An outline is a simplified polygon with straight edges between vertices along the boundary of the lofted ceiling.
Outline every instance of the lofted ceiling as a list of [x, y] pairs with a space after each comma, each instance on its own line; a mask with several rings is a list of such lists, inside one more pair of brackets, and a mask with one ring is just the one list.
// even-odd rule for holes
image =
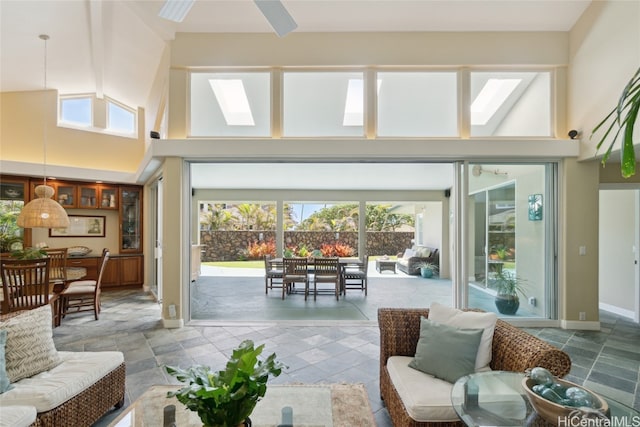
[[[0, 92], [40, 90], [45, 86], [44, 43], [38, 36], [48, 34], [46, 77], [47, 88], [57, 89], [60, 94], [104, 94], [133, 107], [145, 107], [164, 51], [179, 32], [272, 33], [272, 28], [252, 0], [196, 0], [184, 22], [176, 23], [157, 17], [164, 1], [156, 0], [0, 0]], [[293, 32], [387, 32], [432, 31], [569, 31], [592, 1], [590, 0], [281, 0], [299, 27]], [[238, 187], [237, 176], [247, 177], [242, 185], [255, 188], [257, 183], [272, 188], [291, 186], [291, 176], [303, 177], [331, 176], [329, 181], [323, 180], [322, 188], [344, 188], [344, 182], [351, 182], [351, 188], [407, 189], [406, 176], [425, 176], [416, 182], [415, 189], [450, 189], [452, 180], [451, 165], [383, 165], [342, 165], [335, 174], [335, 165], [287, 164], [274, 169], [271, 165], [201, 165], [195, 177], [194, 187], [205, 187], [215, 181], [220, 188]], [[299, 188], [313, 189], [315, 180], [297, 180]], [[265, 176], [273, 177], [267, 184]], [[326, 171], [332, 165], [333, 173]]]
[[[46, 33], [51, 37], [48, 43], [47, 87], [57, 89], [62, 94], [87, 93], [103, 93], [133, 107], [146, 105], [166, 41], [172, 40], [177, 32], [273, 32], [270, 26], [252, 0], [197, 0], [183, 23], [170, 22], [157, 16], [164, 1], [154, 0], [0, 0], [0, 91], [38, 90], [44, 87], [44, 45], [37, 35]], [[591, 1], [585, 0], [283, 0], [284, 5], [299, 26], [294, 32], [485, 31], [569, 31]]]

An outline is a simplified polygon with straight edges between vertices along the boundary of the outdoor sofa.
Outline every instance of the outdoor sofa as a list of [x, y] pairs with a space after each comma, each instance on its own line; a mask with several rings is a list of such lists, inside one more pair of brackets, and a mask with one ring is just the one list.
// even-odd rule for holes
[[419, 246], [415, 245], [411, 248], [407, 248], [404, 252], [397, 255], [396, 267], [401, 271], [409, 275], [421, 275], [420, 268], [424, 263], [428, 263], [438, 265], [439, 263], [439, 253], [438, 249], [424, 246]]

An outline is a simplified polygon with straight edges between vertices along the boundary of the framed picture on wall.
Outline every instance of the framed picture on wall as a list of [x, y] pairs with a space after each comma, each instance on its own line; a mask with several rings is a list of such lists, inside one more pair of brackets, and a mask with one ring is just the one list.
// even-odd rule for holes
[[542, 220], [543, 214], [543, 203], [542, 194], [532, 194], [528, 196], [528, 219], [531, 221], [537, 221]]
[[49, 237], [105, 237], [105, 231], [106, 225], [105, 216], [72, 215], [68, 215], [70, 222], [69, 228], [55, 228], [49, 229]]

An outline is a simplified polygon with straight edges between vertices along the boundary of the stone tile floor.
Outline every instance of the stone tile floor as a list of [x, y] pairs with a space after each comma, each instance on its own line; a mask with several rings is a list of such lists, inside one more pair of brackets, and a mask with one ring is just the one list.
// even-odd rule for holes
[[[265, 354], [275, 352], [289, 367], [280, 377], [273, 379], [273, 383], [316, 383], [353, 382], [365, 384], [378, 427], [387, 427], [392, 425], [379, 397], [378, 382], [379, 333], [376, 323], [301, 326], [290, 323], [266, 322], [251, 324], [240, 322], [223, 326], [189, 326], [179, 329], [164, 329], [160, 320], [160, 309], [151, 296], [141, 291], [103, 291], [103, 310], [99, 321], [95, 321], [92, 313], [73, 314], [64, 319], [62, 325], [54, 330], [54, 340], [59, 350], [80, 351], [118, 350], [123, 352], [127, 366], [126, 391], [126, 406], [152, 385], [178, 383], [161, 369], [166, 364], [186, 367], [194, 364], [223, 365], [231, 350], [246, 338], [266, 345]], [[562, 348], [571, 355], [573, 366], [568, 379], [585, 385], [596, 391], [639, 409], [638, 375], [640, 368], [640, 327], [632, 322], [601, 311], [602, 330], [598, 332], [564, 330], [552, 328], [527, 328], [530, 332]], [[117, 416], [119, 411], [114, 410], [98, 422], [95, 426], [105, 426]]]

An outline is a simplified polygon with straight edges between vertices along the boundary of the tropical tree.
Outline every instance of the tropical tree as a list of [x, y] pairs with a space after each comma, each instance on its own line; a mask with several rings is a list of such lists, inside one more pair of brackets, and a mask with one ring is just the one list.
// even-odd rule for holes
[[4, 201], [0, 201], [0, 252], [9, 252], [13, 250], [15, 244], [23, 241], [23, 229], [17, 226], [17, 218], [24, 203], [20, 202], [3, 200]]
[[366, 217], [365, 222], [367, 231], [395, 231], [402, 226], [406, 225], [410, 226], [414, 226], [415, 222], [413, 215], [399, 213], [389, 212], [392, 207], [390, 204], [367, 204], [366, 209]]

